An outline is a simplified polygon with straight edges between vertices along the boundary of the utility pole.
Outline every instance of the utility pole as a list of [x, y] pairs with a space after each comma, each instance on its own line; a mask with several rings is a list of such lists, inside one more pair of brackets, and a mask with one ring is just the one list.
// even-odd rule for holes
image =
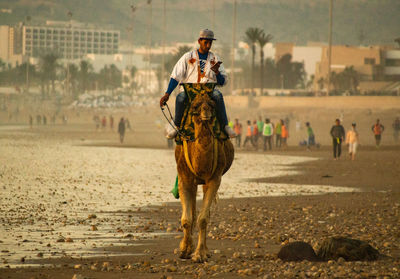
[[232, 35], [232, 45], [231, 64], [231, 94], [232, 94], [234, 90], [235, 72], [235, 53], [236, 39], [236, 35], [237, 7], [237, 2], [238, 1], [234, 0], [233, 7], [233, 16]]
[[165, 70], [165, 45], [166, 27], [166, 0], [163, 0], [163, 24], [162, 43], [162, 59], [161, 72], [161, 76], [160, 80], [161, 82], [160, 86], [163, 90], [164, 86]]
[[215, 34], [215, 0], [212, 0], [212, 30]]
[[[70, 92], [70, 82], [69, 61], [70, 57], [69, 59], [68, 54], [66, 58], [67, 60], [67, 69], [66, 86], [66, 92], [69, 96]], [[71, 41], [73, 37], [72, 19], [72, 15], [73, 15], [71, 11], [68, 11], [67, 15], [68, 15], [70, 22], [69, 29], [70, 27], [71, 33]], [[71, 45], [71, 49], [73, 45], [73, 43], [72, 42]]]
[[147, 4], [149, 5], [148, 27], [148, 67], [146, 75], [146, 85], [147, 91], [150, 91], [151, 89], [151, 55], [152, 35], [152, 0], [147, 0]]
[[327, 96], [331, 95], [330, 94], [331, 75], [331, 65], [332, 47], [332, 25], [333, 17], [332, 19], [333, 9], [333, 0], [330, 0], [329, 13], [329, 33], [328, 52], [328, 68], [327, 87]]
[[[30, 59], [30, 55], [27, 55], [26, 68], [26, 93], [29, 93], [29, 73]], [[31, 18], [29, 17], [31, 16], [27, 16], [26, 18], [26, 22], [29, 22]], [[25, 40], [25, 45], [26, 43], [26, 38], [24, 38]], [[33, 51], [32, 47], [31, 50], [32, 51]]]
[[130, 61], [130, 67], [129, 71], [130, 79], [129, 77], [130, 83], [131, 93], [133, 96], [133, 88], [132, 83], [133, 85], [133, 80], [131, 80], [132, 76], [131, 77], [131, 72], [133, 67], [133, 63], [134, 45], [134, 14], [136, 10], [136, 7], [132, 4], [130, 5], [131, 11], [132, 21], [130, 29], [128, 32], [131, 34], [131, 38], [130, 42], [132, 49], [131, 48]]

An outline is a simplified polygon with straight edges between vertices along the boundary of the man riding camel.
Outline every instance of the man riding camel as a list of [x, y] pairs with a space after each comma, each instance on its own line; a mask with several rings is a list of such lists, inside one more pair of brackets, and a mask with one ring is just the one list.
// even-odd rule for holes
[[[227, 82], [227, 74], [223, 66], [220, 58], [210, 51], [214, 38], [214, 33], [210, 30], [206, 29], [201, 31], [198, 39], [199, 47], [198, 49], [185, 53], [179, 60], [174, 67], [168, 87], [165, 94], [160, 100], [160, 107], [164, 106], [168, 100], [170, 95], [179, 83], [215, 83], [219, 86], [224, 86]], [[232, 129], [228, 125], [228, 121], [223, 96], [219, 90], [214, 89], [213, 93], [211, 97], [216, 103], [216, 108], [217, 118], [229, 137], [235, 137], [236, 135]], [[185, 92], [180, 92], [176, 98], [174, 125], [175, 124], [179, 129], [184, 112], [184, 104], [187, 97]], [[166, 138], [174, 138], [177, 134], [177, 128], [169, 126]]]

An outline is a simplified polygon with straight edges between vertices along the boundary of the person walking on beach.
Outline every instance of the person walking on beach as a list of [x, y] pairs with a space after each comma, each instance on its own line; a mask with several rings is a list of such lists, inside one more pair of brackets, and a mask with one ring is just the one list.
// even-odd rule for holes
[[310, 150], [312, 145], [313, 147], [315, 144], [315, 137], [312, 127], [311, 127], [309, 122], [306, 122], [307, 132], [308, 138], [307, 145], [307, 149]]
[[106, 117], [107, 116], [103, 116], [102, 120], [101, 124], [102, 122], [102, 129], [105, 129], [106, 127], [107, 122]]
[[253, 147], [255, 147], [252, 136], [253, 136], [253, 127], [250, 120], [248, 120], [247, 123], [247, 129], [246, 136], [245, 140], [243, 144], [243, 148], [246, 146], [247, 142], [251, 141], [249, 142], [251, 143]]
[[239, 149], [240, 148], [241, 142], [242, 126], [242, 125], [243, 124], [239, 123], [239, 119], [236, 118], [235, 121], [233, 128], [234, 131], [237, 136], [236, 137], [236, 145]]
[[289, 132], [286, 124], [282, 119], [281, 121], [281, 135], [282, 145], [285, 149], [287, 146], [287, 141], [289, 136]]
[[262, 118], [263, 117], [259, 116], [259, 120], [257, 121], [258, 133], [258, 138], [261, 139], [262, 137], [262, 135], [264, 123], [262, 120]]
[[263, 133], [264, 145], [263, 150], [266, 151], [267, 147], [267, 142], [268, 144], [269, 150], [272, 150], [272, 143], [273, 129], [274, 131], [272, 123], [270, 123], [270, 119], [266, 118], [265, 121], [263, 128]]
[[395, 117], [397, 118], [395, 119], [392, 125], [393, 129], [393, 137], [396, 144], [399, 140], [400, 128], [400, 119], [399, 117]]
[[349, 149], [349, 155], [352, 161], [353, 160], [355, 159], [355, 156], [359, 142], [359, 136], [357, 131], [356, 130], [356, 123], [352, 123], [352, 129], [346, 133], [346, 144], [348, 145]]
[[338, 119], [335, 120], [335, 125], [333, 125], [330, 131], [330, 135], [332, 136], [333, 144], [333, 152], [334, 160], [338, 160], [340, 158], [341, 152], [341, 145], [343, 141], [345, 136], [345, 132], [344, 127], [340, 124], [340, 120]]
[[377, 149], [380, 145], [381, 139], [382, 134], [384, 130], [384, 126], [381, 124], [379, 119], [378, 118], [376, 122], [372, 127], [372, 132], [374, 133], [376, 144]]
[[33, 119], [32, 115], [29, 115], [29, 124], [31, 129], [32, 129], [33, 123]]
[[252, 137], [255, 148], [258, 149], [258, 145], [259, 133], [257, 122], [255, 119], [253, 122]]
[[118, 125], [118, 132], [120, 136], [120, 143], [122, 144], [124, 140], [125, 130], [125, 122], [123, 117], [122, 116]]
[[112, 115], [110, 115], [109, 118], [110, 125], [110, 129], [113, 130], [114, 124], [114, 119]]
[[276, 140], [276, 144], [275, 142], [277, 149], [278, 147], [280, 148], [282, 144], [282, 124], [283, 120], [279, 120], [275, 126], [275, 132]]

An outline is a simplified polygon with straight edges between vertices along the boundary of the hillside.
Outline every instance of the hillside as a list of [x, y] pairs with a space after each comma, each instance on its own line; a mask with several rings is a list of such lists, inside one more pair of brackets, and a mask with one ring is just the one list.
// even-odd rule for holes
[[[68, 11], [72, 11], [72, 19], [79, 21], [94, 23], [100, 25], [110, 24], [121, 31], [123, 38], [127, 38], [127, 29], [134, 21], [135, 43], [145, 43], [147, 36], [147, 25], [149, 12], [147, 0], [134, 1], [124, 0], [23, 0], [0, 0], [0, 9], [12, 9], [12, 13], [0, 13], [0, 24], [12, 24], [25, 19], [28, 14], [33, 22], [43, 22], [47, 19], [58, 20], [68, 20]], [[238, 17], [237, 38], [241, 39], [245, 30], [249, 27], [260, 27], [274, 36], [274, 41], [294, 41], [301, 45], [309, 41], [326, 41], [328, 26], [328, 0], [238, 0]], [[399, 28], [400, 24], [400, 0], [334, 0], [334, 29], [333, 40], [335, 44], [393, 44], [393, 39], [400, 36]], [[191, 41], [196, 38], [199, 29], [208, 27], [212, 28], [212, 0], [199, 1], [193, 0], [167, 0], [167, 41]], [[231, 39], [233, 0], [215, 0], [215, 31], [218, 38], [230, 43]], [[153, 0], [153, 28], [152, 33], [153, 43], [160, 43], [161, 39], [163, 0]], [[130, 6], [133, 1], [137, 7], [133, 21]]]

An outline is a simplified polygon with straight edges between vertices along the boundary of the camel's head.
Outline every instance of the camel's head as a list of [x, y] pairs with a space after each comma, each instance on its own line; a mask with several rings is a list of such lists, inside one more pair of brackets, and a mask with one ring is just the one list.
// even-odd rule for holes
[[196, 97], [193, 102], [191, 107], [195, 122], [199, 123], [203, 121], [209, 121], [212, 119], [214, 108], [215, 110], [215, 102], [206, 94], [201, 94]]

